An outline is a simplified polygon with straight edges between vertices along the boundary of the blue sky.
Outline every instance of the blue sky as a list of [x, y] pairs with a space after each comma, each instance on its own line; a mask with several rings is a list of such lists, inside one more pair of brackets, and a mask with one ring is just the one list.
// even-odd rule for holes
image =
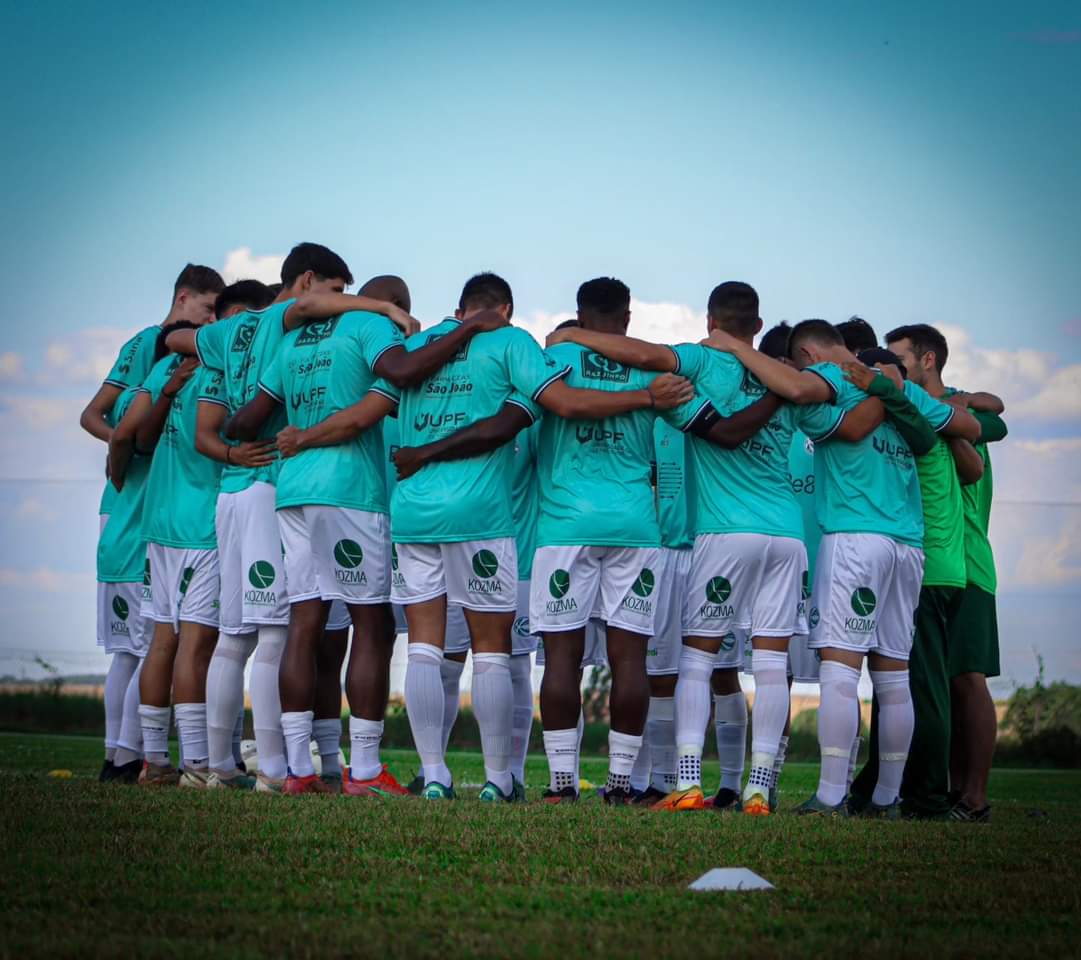
[[[8, 270], [8, 325], [0, 359], [0, 426], [34, 434], [0, 441], [0, 531], [5, 537], [0, 613], [15, 619], [20, 637], [52, 642], [32, 612], [57, 598], [19, 575], [23, 558], [72, 578], [92, 573], [92, 516], [68, 517], [73, 505], [93, 502], [100, 450], [70, 425], [121, 335], [164, 316], [175, 272], [189, 259], [221, 267], [236, 250], [274, 258], [303, 238], [327, 243], [345, 255], [358, 278], [392, 270], [410, 280], [417, 315], [430, 322], [453, 304], [463, 278], [481, 267], [500, 270], [513, 282], [520, 314], [532, 330], [571, 305], [579, 281], [611, 273], [631, 284], [646, 331], [674, 339], [694, 333], [709, 289], [722, 279], [743, 278], [759, 287], [766, 321], [862, 313], [882, 330], [911, 320], [946, 324], [962, 346], [955, 369], [1003, 391], [1017, 414], [1003, 457], [1003, 500], [1081, 503], [1074, 474], [1081, 463], [1081, 180], [1081, 13], [1075, 4], [892, 4], [553, 4], [516, 10], [507, 4], [291, 5], [268, 3], [75, 5], [44, 2], [4, 8], [0, 76], [15, 102], [7, 104], [0, 255]], [[1081, 509], [1059, 518], [1015, 521], [1019, 551], [1034, 550], [1033, 530], [1061, 531]], [[1053, 579], [1059, 594], [1076, 592], [1081, 563], [1067, 545]], [[47, 524], [78, 532], [79, 548], [58, 557]], [[84, 584], [65, 630], [76, 631], [86, 605]], [[1032, 589], [1041, 576], [1031, 570], [1016, 589]], [[86, 630], [64, 648], [93, 642]], [[11, 482], [44, 475], [59, 483]]]

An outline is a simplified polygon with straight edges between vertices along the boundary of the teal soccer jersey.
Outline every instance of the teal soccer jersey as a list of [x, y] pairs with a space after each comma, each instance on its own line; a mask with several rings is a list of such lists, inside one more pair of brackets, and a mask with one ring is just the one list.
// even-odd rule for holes
[[[600, 420], [580, 420], [549, 416], [544, 418], [539, 441], [540, 508], [536, 546], [562, 545], [652, 547], [660, 546], [660, 534], [650, 481], [655, 411], [646, 408]], [[548, 351], [560, 367], [569, 366], [568, 385], [614, 393], [646, 389], [657, 375], [621, 364], [575, 343], [560, 343]]]
[[[146, 544], [142, 534], [142, 518], [146, 483], [151, 461], [148, 457], [133, 455], [126, 472], [123, 489], [115, 494], [108, 521], [99, 541], [97, 555], [97, 581], [124, 583], [139, 582], [143, 579], [146, 554]], [[132, 386], [125, 389], [117, 399], [113, 413], [118, 423], [140, 388]]]
[[[198, 452], [195, 447], [197, 407], [200, 398], [223, 402], [222, 373], [200, 366], [172, 401], [166, 421], [153, 455], [146, 485], [142, 532], [146, 541], [176, 548], [205, 550], [216, 548], [215, 510], [220, 478], [220, 464]], [[172, 353], [157, 363], [140, 389], [155, 403], [182, 358]]]
[[796, 432], [793, 436], [789, 451], [788, 462], [788, 472], [791, 491], [800, 509], [803, 521], [804, 540], [808, 561], [808, 580], [804, 587], [804, 600], [809, 597], [809, 585], [813, 584], [814, 568], [821, 532], [817, 519], [815, 500], [814, 445], [804, 433]]
[[[157, 340], [162, 328], [156, 324], [143, 329], [127, 341], [120, 349], [118, 357], [105, 379], [104, 383], [124, 390], [130, 387], [137, 387], [144, 381], [154, 364], [154, 353]], [[107, 481], [103, 489], [99, 505], [99, 514], [111, 514], [117, 492], [112, 483]], [[121, 417], [114, 404], [113, 410], [106, 419], [110, 427], [116, 427]]]
[[[398, 422], [400, 444], [411, 447], [423, 446], [497, 413], [507, 401], [519, 403], [534, 420], [540, 411], [535, 402], [543, 391], [567, 372], [522, 329], [507, 327], [475, 335], [441, 370], [417, 386], [401, 392]], [[485, 454], [462, 460], [431, 463], [395, 486], [391, 508], [392, 536], [396, 543], [445, 543], [516, 536], [512, 499], [512, 445], [506, 444]], [[407, 349], [415, 350], [455, 329], [459, 321], [450, 319], [408, 338]]]
[[[697, 534], [750, 533], [803, 539], [802, 515], [791, 490], [788, 475], [788, 457], [794, 433], [800, 429], [818, 442], [833, 433], [840, 424], [844, 412], [828, 404], [783, 405], [763, 428], [732, 451], [692, 434], [690, 440], [697, 483], [697, 493], [694, 510]], [[678, 360], [678, 371], [694, 384], [698, 396], [665, 415], [671, 424], [687, 431], [708, 400], [721, 415], [728, 416], [756, 402], [766, 394], [766, 388], [732, 356], [695, 344], [684, 344], [673, 348]]]
[[[294, 300], [290, 299], [272, 305], [261, 311], [247, 311], [199, 329], [196, 336], [196, 349], [200, 360], [205, 366], [223, 372], [227, 405], [233, 413], [255, 397], [260, 379], [275, 357], [285, 335], [284, 324], [285, 313]], [[257, 468], [225, 465], [222, 472], [221, 492], [232, 493], [241, 492], [255, 482], [275, 483], [281, 465], [279, 459], [266, 466]], [[273, 439], [286, 423], [285, 410], [278, 410], [260, 431], [259, 439]]]
[[[540, 429], [543, 421], [539, 420], [519, 432], [510, 445], [513, 453], [512, 464], [512, 504], [518, 560], [518, 580], [527, 582], [531, 577], [533, 555], [536, 548], [536, 536], [539, 508], [539, 489], [537, 471], [537, 459]], [[519, 403], [525, 398], [517, 397]]]
[[[274, 361], [268, 365], [258, 387], [284, 404], [288, 423], [303, 430], [360, 401], [377, 380], [373, 369], [384, 352], [403, 343], [402, 335], [390, 320], [380, 315], [353, 310], [331, 319], [311, 322], [284, 336]], [[284, 462], [277, 480], [277, 508], [317, 504], [387, 514], [387, 502], [382, 428], [377, 426], [342, 444], [305, 450]]]
[[[883, 535], [905, 544], [922, 548], [924, 531], [921, 493], [912, 452], [893, 425], [887, 420], [861, 441], [817, 444], [814, 452], [817, 516], [823, 533], [871, 533]], [[864, 400], [867, 394], [846, 380], [836, 363], [820, 363], [807, 368], [823, 378], [834, 392], [836, 406], [847, 412]]]
[[673, 549], [681, 549], [694, 546], [694, 525], [690, 505], [695, 485], [694, 471], [690, 468], [686, 438], [682, 432], [674, 428], [661, 418], [656, 418], [654, 426], [654, 454], [656, 466], [656, 495], [658, 519], [662, 546]]

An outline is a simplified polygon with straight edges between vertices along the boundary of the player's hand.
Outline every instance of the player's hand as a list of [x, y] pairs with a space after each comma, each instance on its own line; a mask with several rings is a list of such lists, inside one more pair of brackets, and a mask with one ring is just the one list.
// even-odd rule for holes
[[493, 331], [509, 325], [509, 320], [503, 313], [496, 309], [486, 309], [474, 314], [462, 322], [464, 327], [477, 333]]
[[846, 380], [865, 392], [868, 392], [871, 383], [878, 374], [875, 369], [857, 361], [847, 361], [842, 364], [842, 370]]
[[904, 379], [901, 374], [900, 368], [893, 364], [888, 364], [878, 363], [875, 368], [889, 379], [897, 389], [903, 391], [904, 387]]
[[183, 388], [199, 366], [199, 360], [195, 357], [187, 357], [178, 365], [165, 385], [162, 392], [171, 399]]
[[700, 344], [725, 353], [736, 353], [747, 345], [744, 342], [733, 336], [719, 329], [714, 329], [710, 333]]
[[655, 378], [647, 388], [653, 401], [653, 407], [663, 410], [671, 409], [689, 401], [694, 396], [694, 389], [689, 380], [676, 374], [666, 373]]
[[279, 452], [283, 458], [289, 458], [295, 456], [299, 451], [299, 439], [302, 431], [295, 426], [290, 425], [285, 427], [277, 434], [275, 443]]
[[962, 392], [956, 392], [949, 396], [944, 396], [940, 399], [945, 403], [959, 409], [968, 409], [971, 404], [970, 394]]
[[416, 333], [420, 330], [420, 323], [406, 311], [394, 304], [388, 304], [387, 316], [392, 322], [402, 330], [404, 336], [408, 337]]
[[570, 342], [578, 342], [576, 337], [581, 328], [575, 326], [571, 326], [558, 329], [551, 332], [546, 339], [546, 347], [550, 347], [561, 343]]
[[407, 447], [399, 447], [393, 456], [399, 481], [404, 480], [416, 473], [424, 466], [426, 461], [419, 448]]
[[277, 459], [276, 448], [276, 442], [272, 440], [244, 442], [230, 449], [229, 460], [231, 464], [249, 468], [255, 468], [268, 465]]

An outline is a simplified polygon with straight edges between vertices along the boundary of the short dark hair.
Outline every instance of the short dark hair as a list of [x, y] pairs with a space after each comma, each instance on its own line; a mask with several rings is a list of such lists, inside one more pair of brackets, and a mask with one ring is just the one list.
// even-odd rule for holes
[[764, 333], [759, 343], [758, 350], [764, 354], [774, 359], [779, 359], [788, 356], [788, 345], [792, 330], [791, 326], [786, 322], [782, 321]]
[[153, 361], [155, 364], [170, 352], [166, 344], [166, 338], [172, 331], [187, 329], [198, 329], [197, 325], [189, 321], [176, 321], [176, 322], [163, 326], [156, 338]]
[[630, 305], [630, 291], [626, 284], [616, 278], [601, 277], [584, 282], [577, 291], [577, 306], [579, 310], [587, 310], [602, 314], [614, 314], [628, 310]]
[[462, 289], [458, 308], [462, 311], [474, 308], [489, 309], [508, 304], [513, 314], [513, 297], [510, 285], [503, 278], [492, 272], [481, 272], [468, 279]]
[[198, 294], [213, 293], [220, 293], [226, 285], [219, 273], [210, 267], [188, 263], [179, 274], [174, 285], [174, 301], [181, 289], [188, 289]]
[[812, 342], [827, 346], [844, 346], [843, 338], [836, 328], [826, 320], [816, 318], [802, 321], [794, 326], [790, 334], [788, 348], [790, 358], [794, 358], [795, 351], [806, 343]]
[[281, 281], [285, 287], [291, 287], [300, 276], [309, 271], [323, 279], [343, 279], [346, 285], [353, 284], [353, 277], [345, 261], [338, 255], [325, 246], [309, 242], [303, 242], [294, 246], [283, 262], [281, 270]]
[[555, 328], [556, 331], [568, 328], [579, 328], [580, 324], [577, 318], [569, 318], [559, 323]]
[[278, 282], [267, 285], [267, 289], [272, 298], [276, 298], [282, 293], [283, 285], [280, 281]]
[[865, 320], [857, 316], [853, 316], [848, 320], [836, 325], [836, 329], [840, 332], [846, 347], [854, 353], [864, 350], [874, 348], [878, 346], [877, 336], [872, 326]]
[[217, 296], [215, 303], [215, 316], [220, 320], [230, 308], [238, 304], [249, 310], [262, 310], [270, 304], [274, 298], [267, 286], [259, 281], [254, 279], [238, 281], [228, 286]]
[[948, 359], [948, 344], [942, 333], [933, 326], [926, 324], [914, 324], [899, 327], [887, 333], [885, 339], [887, 345], [903, 339], [908, 339], [912, 345], [913, 351], [916, 357], [920, 358], [929, 351], [934, 351], [936, 370], [941, 373]]
[[870, 368], [880, 364], [892, 365], [898, 368], [903, 379], [908, 379], [908, 372], [906, 366], [898, 356], [888, 349], [876, 346], [862, 351], [858, 354], [859, 361]]
[[741, 334], [753, 333], [759, 319], [759, 298], [755, 289], [745, 282], [729, 281], [720, 284], [713, 289], [709, 297], [707, 308], [709, 316], [721, 326]]

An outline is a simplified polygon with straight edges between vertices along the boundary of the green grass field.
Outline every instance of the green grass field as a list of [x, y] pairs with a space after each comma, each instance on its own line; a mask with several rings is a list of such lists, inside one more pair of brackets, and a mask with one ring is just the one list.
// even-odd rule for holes
[[[81, 737], [0, 735], [3, 816], [0, 834], [1, 955], [308, 956], [609, 956], [805, 955], [1076, 956], [1081, 925], [1081, 772], [1002, 771], [992, 778], [992, 825], [803, 820], [786, 814], [760, 819], [702, 813], [675, 815], [631, 808], [609, 809], [593, 798], [573, 807], [489, 807], [468, 796], [454, 803], [379, 802], [340, 797], [293, 798], [99, 786], [94, 780], [100, 761], [100, 741]], [[688, 883], [715, 866], [747, 866], [777, 886], [772, 892], [691, 893]], [[789, 808], [809, 794], [818, 774], [813, 765], [789, 765], [781, 783], [782, 807]], [[479, 755], [452, 754], [449, 762], [459, 784], [483, 780]], [[546, 779], [544, 757], [531, 757], [527, 776], [535, 796]], [[416, 757], [404, 750], [387, 756], [398, 777], [410, 776]], [[585, 760], [583, 774], [600, 782], [606, 761]], [[76, 778], [56, 781], [44, 775], [53, 768], [70, 768]], [[706, 769], [707, 785], [717, 782], [715, 763]]]

